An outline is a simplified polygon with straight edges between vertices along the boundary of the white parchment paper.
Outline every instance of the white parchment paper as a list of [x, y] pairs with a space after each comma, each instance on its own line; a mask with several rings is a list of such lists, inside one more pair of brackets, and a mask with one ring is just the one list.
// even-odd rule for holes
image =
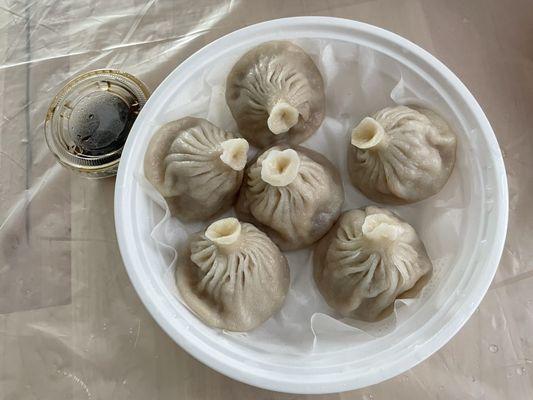
[[[291, 270], [291, 286], [281, 311], [255, 330], [247, 333], [223, 332], [229, 339], [265, 352], [301, 353], [338, 351], [345, 347], [359, 344], [389, 333], [408, 320], [433, 293], [433, 289], [454, 267], [455, 251], [459, 246], [462, 218], [465, 205], [465, 185], [461, 179], [460, 171], [467, 162], [461, 148], [463, 134], [445, 102], [429, 84], [406, 68], [387, 56], [365, 47], [343, 42], [307, 39], [294, 41], [311, 55], [324, 76], [327, 104], [326, 116], [320, 129], [302, 145], [318, 151], [335, 164], [341, 173], [345, 190], [344, 210], [363, 207], [373, 203], [367, 199], [350, 184], [346, 167], [346, 155], [350, 129], [364, 117], [384, 107], [396, 104], [417, 104], [433, 109], [445, 117], [458, 134], [458, 160], [449, 181], [441, 192], [427, 200], [411, 205], [390, 208], [415, 227], [426, 247], [434, 266], [432, 278], [417, 298], [396, 300], [393, 314], [383, 320], [373, 324], [341, 317], [326, 304], [315, 285], [312, 276], [312, 248], [286, 253]], [[198, 76], [155, 119], [159, 125], [189, 115], [205, 118], [224, 129], [236, 132], [237, 127], [225, 102], [225, 82], [227, 74], [242, 52], [198, 72]], [[152, 239], [158, 243], [168, 265], [165, 281], [180, 299], [174, 280], [176, 248], [186, 240], [188, 234], [204, 229], [209, 223], [184, 224], [171, 217], [164, 201], [145, 179], [140, 165], [138, 178], [147, 194], [154, 200], [154, 207], [161, 210], [153, 222]], [[234, 215], [232, 210], [225, 215]]]

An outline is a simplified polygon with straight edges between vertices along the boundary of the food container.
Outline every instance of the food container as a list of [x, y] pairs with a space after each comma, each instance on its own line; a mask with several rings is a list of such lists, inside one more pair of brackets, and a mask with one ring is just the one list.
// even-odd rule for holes
[[[407, 40], [385, 30], [355, 21], [325, 17], [296, 17], [265, 22], [236, 31], [206, 46], [177, 67], [154, 92], [137, 119], [125, 145], [117, 177], [115, 197], [115, 222], [120, 250], [131, 281], [146, 307], [160, 325], [177, 344], [206, 365], [228, 376], [255, 386], [283, 392], [302, 393], [321, 393], [345, 391], [371, 385], [400, 374], [428, 357], [450, 340], [476, 309], [493, 279], [503, 248], [507, 226], [508, 198], [505, 170], [498, 144], [488, 121], [473, 96], [453, 73], [427, 52]], [[321, 43], [332, 41], [342, 42], [347, 50], [350, 46], [367, 49], [385, 56], [391, 65], [401, 65], [402, 69], [422, 82], [446, 103], [461, 134], [459, 157], [464, 162], [459, 174], [468, 189], [462, 220], [459, 249], [454, 249], [454, 265], [429, 298], [406, 320], [389, 333], [358, 345], [344, 347], [341, 341], [337, 350], [296, 356], [280, 347], [275, 351], [261, 351], [261, 343], [248, 346], [204, 325], [182, 304], [168, 286], [168, 271], [162, 249], [152, 239], [152, 230], [162, 216], [142, 186], [139, 176], [147, 143], [172, 101], [191, 80], [200, 79], [208, 66], [213, 66], [262, 42], [280, 39], [294, 40], [311, 39]]]
[[102, 178], [116, 174], [123, 147], [134, 121], [148, 98], [149, 92], [145, 85], [137, 78], [127, 73], [109, 69], [100, 69], [86, 72], [73, 78], [63, 87], [50, 104], [45, 121], [45, 137], [49, 148], [61, 164], [89, 178]]

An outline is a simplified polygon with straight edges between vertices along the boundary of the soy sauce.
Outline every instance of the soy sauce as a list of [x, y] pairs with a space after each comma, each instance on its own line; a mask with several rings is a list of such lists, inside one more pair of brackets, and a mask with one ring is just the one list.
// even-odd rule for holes
[[105, 91], [91, 93], [80, 100], [72, 111], [69, 121], [69, 133], [77, 153], [92, 156], [97, 156], [109, 153], [123, 147], [128, 134], [139, 111], [139, 103], [130, 105], [118, 96]]

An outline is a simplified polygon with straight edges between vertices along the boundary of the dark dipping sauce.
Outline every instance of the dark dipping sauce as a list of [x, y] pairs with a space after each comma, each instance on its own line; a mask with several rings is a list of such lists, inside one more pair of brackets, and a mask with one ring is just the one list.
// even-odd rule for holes
[[75, 145], [73, 150], [77, 153], [92, 156], [97, 156], [110, 153], [123, 147], [135, 119], [139, 111], [139, 103], [130, 104], [119, 96], [104, 89], [104, 90], [91, 93], [80, 99], [73, 107], [68, 124], [68, 130], [72, 141]]

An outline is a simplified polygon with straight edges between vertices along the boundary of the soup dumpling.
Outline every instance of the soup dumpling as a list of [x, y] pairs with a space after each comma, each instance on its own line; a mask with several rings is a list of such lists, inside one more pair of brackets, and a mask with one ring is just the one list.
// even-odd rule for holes
[[402, 106], [397, 106], [383, 109], [372, 116], [364, 118], [351, 132], [351, 143], [348, 150], [348, 170], [352, 184], [370, 199], [378, 202], [392, 204], [402, 204], [420, 201], [433, 195], [440, 191], [449, 178], [455, 162], [456, 146], [456, 135], [442, 118], [434, 112], [426, 109]]
[[287, 41], [270, 41], [262, 44], [250, 50], [239, 59], [227, 77], [226, 90], [226, 101], [238, 125], [240, 133], [253, 145], [263, 148], [284, 140], [293, 145], [299, 144], [315, 132], [321, 124], [325, 113], [325, 99], [323, 79], [313, 60], [299, 47]]
[[413, 227], [388, 210], [370, 206], [363, 209], [357, 209], [344, 212], [331, 230], [316, 246], [314, 254], [314, 277], [319, 290], [329, 305], [343, 316], [369, 321], [374, 321], [386, 315], [397, 298], [415, 287], [420, 289], [432, 270], [432, 264], [421, 241]]
[[250, 221], [263, 229], [282, 250], [293, 250], [305, 247], [317, 241], [329, 230], [339, 216], [344, 199], [343, 186], [338, 172], [331, 162], [318, 153], [300, 146], [292, 148], [286, 145], [270, 147], [261, 154], [247, 167], [243, 184], [235, 210], [241, 219]]
[[290, 274], [286, 258], [268, 236], [251, 224], [242, 223], [235, 218], [225, 218], [212, 223], [206, 230], [192, 236], [186, 249], [180, 252], [176, 276], [178, 288], [187, 305], [209, 326], [234, 331], [248, 331], [260, 325], [280, 309], [282, 305], [289, 288]]
[[229, 208], [234, 202], [242, 181], [249, 146], [246, 140], [219, 128], [204, 119], [190, 117], [186, 117], [163, 125], [152, 137], [144, 158], [144, 172], [146, 177], [165, 199], [172, 215], [184, 221], [205, 220]]

